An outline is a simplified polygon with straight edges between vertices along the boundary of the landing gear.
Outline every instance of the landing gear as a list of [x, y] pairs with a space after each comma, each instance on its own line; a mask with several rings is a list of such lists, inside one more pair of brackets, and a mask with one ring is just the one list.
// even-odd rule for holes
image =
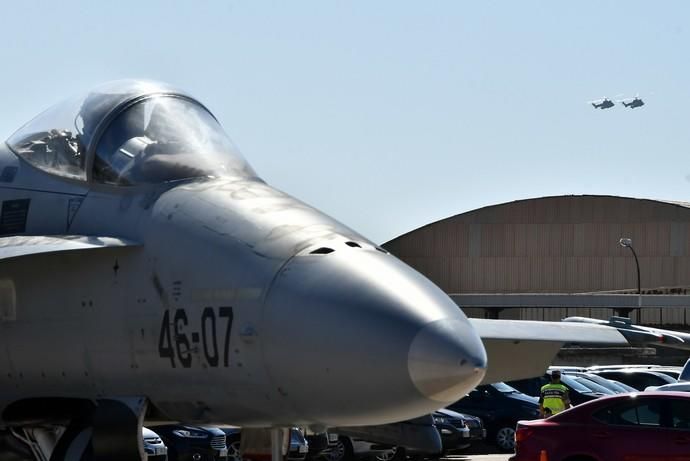
[[271, 457], [272, 461], [283, 461], [283, 435], [284, 429], [278, 428], [273, 428], [270, 430], [271, 434]]
[[[26, 459], [36, 461], [142, 461], [146, 459], [143, 448], [142, 430], [143, 420], [147, 406], [147, 399], [139, 397], [113, 399], [101, 399], [94, 401], [87, 401], [75, 399], [31, 399], [17, 402], [9, 406], [4, 414], [11, 438], [22, 445], [30, 456], [14, 459]], [[5, 457], [0, 454], [0, 461]]]
[[287, 453], [287, 449], [289, 445], [288, 433], [288, 429], [282, 428], [243, 428], [240, 445], [240, 452], [238, 456], [249, 456], [257, 454], [265, 455], [270, 450], [272, 461], [283, 461], [283, 456]]

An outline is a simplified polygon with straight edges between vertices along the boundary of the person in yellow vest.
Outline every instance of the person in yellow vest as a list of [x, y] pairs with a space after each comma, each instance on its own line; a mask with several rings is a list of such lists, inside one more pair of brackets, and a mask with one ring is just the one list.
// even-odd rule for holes
[[541, 387], [540, 400], [539, 398], [540, 410], [540, 417], [542, 418], [557, 414], [566, 409], [571, 407], [568, 391], [567, 387], [560, 382], [561, 375], [560, 370], [553, 370], [551, 373], [551, 382]]

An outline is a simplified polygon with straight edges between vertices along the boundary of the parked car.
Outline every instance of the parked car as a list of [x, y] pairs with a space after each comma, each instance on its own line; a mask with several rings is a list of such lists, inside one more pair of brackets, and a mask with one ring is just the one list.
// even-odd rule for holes
[[441, 451], [433, 453], [420, 451], [408, 448], [398, 447], [395, 449], [394, 454], [391, 458], [376, 457], [376, 461], [403, 461], [407, 459], [411, 461], [420, 461], [426, 459], [437, 459], [467, 448], [471, 445], [471, 432], [466, 423], [466, 419], [464, 415], [448, 409], [441, 409], [436, 411], [431, 415], [433, 419], [433, 423], [441, 438]]
[[651, 386], [645, 389], [645, 391], [662, 391], [667, 392], [671, 391], [676, 392], [690, 392], [690, 382], [684, 381], [685, 382], [680, 382], [668, 384], [660, 386]]
[[634, 365], [612, 365], [594, 366], [588, 367], [587, 372], [595, 372], [615, 370], [647, 370], [665, 374], [676, 380], [680, 378], [683, 368], [678, 366], [669, 366], [649, 364], [636, 364]]
[[219, 427], [225, 433], [226, 437], [226, 445], [228, 452], [228, 461], [242, 461], [240, 446], [241, 444], [241, 429], [237, 427], [231, 426], [226, 427]]
[[669, 376], [677, 381], [679, 378], [682, 371], [682, 367], [651, 367], [649, 371], [653, 371], [665, 374]]
[[602, 385], [587, 377], [581, 376], [573, 376], [571, 375], [574, 380], [580, 384], [588, 388], [590, 391], [604, 395], [614, 395], [620, 393], [613, 390], [608, 387]]
[[306, 458], [308, 460], [314, 460], [318, 458], [324, 458], [328, 459], [332, 456], [341, 456], [340, 452], [344, 447], [339, 442], [338, 434], [326, 432], [316, 433], [307, 430], [305, 436], [308, 443], [308, 452]]
[[435, 426], [441, 436], [442, 444], [442, 449], [441, 456], [454, 453], [460, 450], [470, 447], [470, 430], [467, 426], [465, 419], [462, 414], [448, 409], [440, 409], [432, 414]]
[[327, 452], [326, 461], [349, 461], [365, 459], [376, 459], [382, 461], [391, 459], [395, 452], [395, 448], [391, 445], [383, 444], [343, 435], [338, 435], [337, 446]]
[[168, 461], [226, 461], [228, 453], [226, 445], [226, 435], [221, 429], [212, 427], [206, 427], [183, 425], [163, 425], [154, 427], [157, 434], [159, 434], [168, 449]]
[[464, 413], [458, 413], [464, 420], [466, 425], [469, 430], [470, 434], [468, 442], [471, 444], [481, 441], [485, 440], [487, 433], [481, 418], [476, 416]]
[[521, 461], [545, 459], [553, 461], [568, 460], [620, 461], [632, 459], [666, 460], [687, 458], [690, 439], [690, 394], [665, 392], [620, 394], [600, 398], [570, 409], [544, 420], [530, 421], [520, 421], [517, 425], [515, 454], [509, 461]]
[[633, 387], [619, 381], [613, 379], [609, 379], [607, 380], [611, 382], [617, 386], [621, 387], [624, 389], [628, 392], [637, 392], [637, 389], [633, 388]]
[[514, 445], [515, 426], [518, 420], [534, 419], [539, 417], [539, 410], [538, 399], [524, 394], [504, 383], [496, 383], [492, 384], [479, 386], [462, 399], [447, 408], [458, 412], [470, 414], [481, 418], [486, 430], [486, 440], [497, 445], [501, 449], [505, 451], [513, 451]]
[[148, 461], [167, 461], [167, 447], [157, 433], [145, 427], [142, 427], [142, 435], [145, 455]]
[[617, 380], [634, 388], [640, 392], [650, 386], [659, 386], [676, 382], [676, 380], [665, 374], [640, 368], [629, 368], [627, 369], [603, 370], [597, 370], [592, 372], [605, 378]]
[[618, 365], [605, 365], [591, 366], [587, 368], [587, 371], [594, 370], [602, 371], [603, 370], [637, 369], [645, 370], [644, 369], [655, 371], [660, 371], [668, 374], [672, 377], [676, 377], [675, 375], [681, 373], [683, 367], [677, 366], [650, 364], [620, 364]]
[[298, 428], [292, 428], [290, 432], [290, 441], [288, 453], [286, 457], [287, 461], [301, 461], [305, 459], [308, 452], [308, 443], [302, 431]]
[[564, 373], [571, 376], [579, 377], [583, 377], [600, 385], [609, 389], [615, 393], [619, 393], [632, 392], [636, 391], [635, 389], [617, 382], [614, 380], [610, 380], [599, 375], [594, 373], [582, 372], [569, 372]]
[[595, 365], [587, 367], [586, 370], [591, 371], [613, 370], [628, 369], [647, 369], [654, 365], [644, 364], [611, 364], [607, 365]]
[[[573, 406], [601, 397], [606, 394], [595, 392], [577, 381], [571, 376], [566, 374], [562, 374], [560, 382], [568, 388], [570, 400]], [[530, 396], [539, 397], [541, 393], [541, 387], [550, 382], [550, 375], [544, 374], [543, 376], [515, 381], [512, 381], [507, 384]]]

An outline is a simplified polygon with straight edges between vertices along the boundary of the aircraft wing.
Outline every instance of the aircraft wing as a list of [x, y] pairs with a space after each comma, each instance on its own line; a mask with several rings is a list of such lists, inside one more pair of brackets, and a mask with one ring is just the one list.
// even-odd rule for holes
[[690, 333], [637, 325], [633, 324], [629, 318], [614, 316], [608, 320], [604, 320], [582, 317], [570, 317], [563, 319], [563, 322], [571, 322], [603, 325], [618, 330], [631, 344], [650, 345], [686, 350], [690, 350]]
[[488, 356], [488, 368], [482, 384], [528, 378], [542, 375], [552, 362], [557, 353], [565, 343], [593, 344], [613, 346], [629, 345], [624, 336], [616, 329], [600, 325], [559, 322], [504, 320], [497, 320], [470, 318], [471, 322], [482, 339]]
[[68, 235], [66, 236], [13, 236], [0, 238], [0, 261], [24, 256], [78, 250], [93, 249], [111, 247], [124, 247], [139, 246], [140, 244], [127, 240], [114, 237], [83, 236], [73, 235]]

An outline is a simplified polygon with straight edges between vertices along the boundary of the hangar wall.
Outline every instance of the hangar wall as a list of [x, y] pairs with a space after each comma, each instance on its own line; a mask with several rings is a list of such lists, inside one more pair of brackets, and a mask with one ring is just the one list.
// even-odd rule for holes
[[[523, 200], [487, 207], [450, 217], [409, 232], [383, 245], [389, 251], [427, 276], [448, 293], [581, 293], [624, 290], [635, 293], [637, 286], [637, 273], [632, 252], [618, 244], [620, 237], [630, 237], [639, 259], [642, 291], [649, 293], [689, 293], [690, 284], [690, 204], [610, 196], [572, 195]], [[690, 317], [685, 308], [678, 308], [661, 312], [657, 309], [642, 313], [642, 320], [652, 324], [681, 322]], [[563, 318], [560, 313], [523, 309], [521, 313], [511, 312], [510, 317], [546, 320]], [[608, 318], [608, 309], [597, 309], [595, 317]], [[586, 315], [590, 312], [573, 312], [568, 315]]]

